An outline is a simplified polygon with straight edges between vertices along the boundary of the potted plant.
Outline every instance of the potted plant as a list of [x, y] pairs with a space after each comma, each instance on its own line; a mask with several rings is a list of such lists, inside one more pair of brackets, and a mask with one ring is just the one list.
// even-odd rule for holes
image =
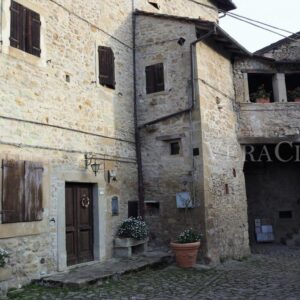
[[289, 90], [288, 93], [288, 100], [291, 102], [295, 102], [299, 103], [300, 101], [300, 86], [297, 87], [293, 90]]
[[264, 84], [263, 84], [258, 87], [258, 90], [250, 95], [252, 100], [256, 103], [270, 103], [270, 97], [271, 93], [266, 91]]
[[114, 242], [115, 252], [115, 256], [128, 257], [132, 256], [133, 252], [143, 252], [147, 250], [147, 247], [149, 231], [148, 227], [144, 220], [140, 217], [135, 218], [131, 217], [121, 222], [119, 227]]
[[196, 263], [198, 251], [200, 246], [201, 234], [196, 231], [192, 229], [189, 229], [185, 230], [180, 234], [175, 242], [171, 242], [171, 248], [175, 255], [176, 259], [177, 265], [184, 268], [188, 268], [193, 267]]

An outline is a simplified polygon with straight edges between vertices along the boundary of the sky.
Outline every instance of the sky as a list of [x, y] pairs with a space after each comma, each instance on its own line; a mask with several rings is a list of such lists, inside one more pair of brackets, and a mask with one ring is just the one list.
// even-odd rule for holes
[[[232, 0], [238, 8], [236, 10], [232, 10], [231, 12], [253, 19], [293, 32], [300, 32], [300, 19], [299, 15], [300, 7], [300, 0]], [[228, 16], [220, 19], [220, 23], [221, 27], [247, 49], [252, 52], [253, 52], [262, 48], [283, 38], [281, 37], [232, 18]], [[279, 32], [287, 36], [291, 34], [283, 32]]]

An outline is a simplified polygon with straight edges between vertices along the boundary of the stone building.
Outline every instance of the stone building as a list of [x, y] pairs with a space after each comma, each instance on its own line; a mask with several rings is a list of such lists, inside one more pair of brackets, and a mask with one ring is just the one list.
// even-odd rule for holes
[[[143, 172], [144, 176], [146, 216], [152, 230], [152, 237], [158, 244], [167, 243], [185, 227], [192, 226], [205, 232], [203, 250], [207, 261], [216, 261], [230, 257], [239, 257], [249, 254], [248, 239], [247, 210], [243, 172], [243, 153], [237, 137], [237, 116], [235, 110], [235, 98], [233, 80], [233, 71], [231, 60], [238, 54], [248, 55], [248, 52], [235, 42], [217, 25], [216, 20], [206, 21], [190, 18], [184, 18], [167, 14], [137, 12], [137, 74], [138, 118], [141, 135]], [[163, 79], [164, 87], [158, 86], [156, 91], [147, 90], [147, 86], [151, 80], [149, 73], [154, 66]], [[184, 202], [180, 209], [175, 200], [180, 201], [180, 196]]]
[[[251, 145], [247, 151], [252, 155], [246, 155], [245, 175], [247, 190], [249, 223], [250, 241], [254, 241], [255, 219], [268, 219], [274, 228], [276, 241], [292, 245], [300, 244], [299, 230], [300, 224], [300, 193], [298, 181], [299, 171], [299, 105], [294, 90], [300, 88], [299, 33], [281, 40], [258, 51], [251, 57], [240, 57], [235, 60], [234, 67], [234, 78], [236, 90], [236, 99], [239, 105], [238, 141], [244, 145]], [[254, 103], [253, 95], [262, 84], [270, 97], [270, 103], [262, 104]]]
[[[113, 239], [119, 222], [130, 215], [144, 214], [151, 228], [151, 242], [157, 246], [165, 245], [187, 226], [193, 226], [203, 232], [202, 258], [207, 262], [217, 262], [230, 257], [239, 258], [249, 254], [249, 243], [246, 186], [243, 170], [245, 153], [242, 146], [268, 137], [270, 144], [273, 137], [294, 135], [297, 114], [294, 103], [274, 103], [262, 106], [249, 102], [247, 81], [250, 76], [244, 69], [265, 67], [274, 73], [274, 66], [295, 67], [284, 57], [271, 59], [273, 48], [255, 55], [249, 53], [217, 25], [219, 12], [235, 9], [231, 0], [132, 0], [71, 1], [53, 0], [1, 0], [0, 23], [0, 98], [1, 114], [0, 154], [2, 163], [1, 181], [1, 198], [0, 247], [8, 250], [10, 254], [9, 264], [0, 278], [0, 288], [19, 285], [49, 273], [68, 270], [71, 266], [90, 261], [103, 261], [113, 256]], [[283, 74], [277, 74], [272, 81], [277, 82], [276, 99], [285, 99], [281, 88]], [[288, 122], [275, 127], [274, 113]], [[283, 44], [276, 45], [278, 52], [286, 53], [287, 45]]]
[[[128, 201], [137, 201], [137, 169], [134, 133], [132, 39], [132, 2], [127, 0], [84, 1], [46, 0], [2, 0], [0, 47], [0, 79], [1, 133], [0, 152], [2, 163], [1, 182], [1, 204], [0, 247], [9, 251], [10, 255], [6, 281], [0, 283], [1, 288], [27, 282], [42, 275], [65, 270], [71, 265], [92, 260], [105, 260], [112, 256], [113, 236], [120, 221], [127, 217]], [[111, 200], [116, 197], [119, 205], [119, 215], [112, 216]], [[100, 169], [96, 177], [90, 165], [96, 163]], [[116, 181], [108, 180], [108, 173], [116, 175]], [[107, 71], [104, 63], [112, 61]]]

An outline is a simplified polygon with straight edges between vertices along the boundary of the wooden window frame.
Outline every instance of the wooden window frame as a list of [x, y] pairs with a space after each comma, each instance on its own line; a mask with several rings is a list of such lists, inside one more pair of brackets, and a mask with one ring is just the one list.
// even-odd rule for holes
[[160, 62], [162, 63], [158, 63], [150, 65], [145, 67], [146, 81], [146, 94], [152, 94], [162, 92], [166, 91], [165, 90], [165, 80], [164, 67], [164, 63]]
[[41, 57], [41, 18], [40, 14], [31, 9], [30, 9], [15, 1], [11, 0], [10, 13], [11, 17], [10, 28], [10, 36], [9, 38], [11, 47], [16, 48], [27, 53], [37, 57]]

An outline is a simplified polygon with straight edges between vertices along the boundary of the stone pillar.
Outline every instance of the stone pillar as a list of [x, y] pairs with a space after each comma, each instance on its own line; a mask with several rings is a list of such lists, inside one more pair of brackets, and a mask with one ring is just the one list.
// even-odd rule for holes
[[277, 102], [287, 102], [287, 95], [285, 78], [285, 74], [283, 73], [278, 73], [273, 76], [273, 83], [274, 101]]
[[243, 96], [244, 100], [243, 98], [244, 101], [242, 102], [250, 102], [249, 84], [248, 79], [248, 75], [247, 73], [243, 73], [243, 77], [244, 93], [244, 98]]

